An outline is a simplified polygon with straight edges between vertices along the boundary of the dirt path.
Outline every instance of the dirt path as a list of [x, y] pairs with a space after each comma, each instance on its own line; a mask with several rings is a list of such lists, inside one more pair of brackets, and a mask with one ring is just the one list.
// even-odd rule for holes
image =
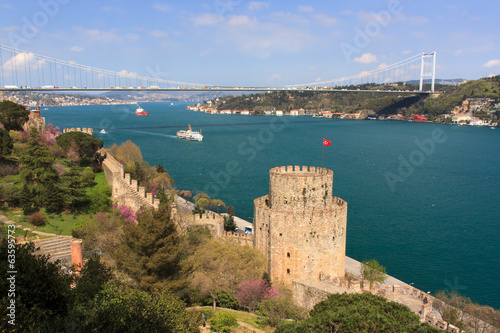
[[234, 331], [234, 333], [266, 333], [265, 331], [258, 329], [254, 327], [249, 324], [239, 321], [237, 322], [240, 327], [236, 328]]

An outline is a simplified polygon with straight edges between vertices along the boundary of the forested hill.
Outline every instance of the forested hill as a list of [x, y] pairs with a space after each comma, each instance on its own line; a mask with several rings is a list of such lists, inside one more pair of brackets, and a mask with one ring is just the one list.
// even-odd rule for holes
[[[417, 94], [413, 95], [403, 94], [382, 94], [378, 92], [339, 92], [305, 91], [272, 92], [259, 94], [226, 97], [211, 101], [219, 111], [224, 109], [239, 110], [249, 110], [258, 113], [269, 110], [279, 110], [288, 111], [294, 109], [300, 109], [311, 110], [315, 112], [326, 111], [350, 113], [363, 110], [369, 113], [375, 113], [381, 115], [395, 114], [399, 113], [408, 116], [412, 114], [428, 114], [431, 119], [443, 113], [449, 113], [455, 106], [460, 105], [465, 98], [489, 98], [500, 99], [500, 75], [498, 76], [470, 81], [457, 86], [451, 86], [436, 84], [436, 91], [442, 92], [439, 96], [427, 94]], [[347, 87], [351, 89], [388, 90], [412, 91], [418, 89], [418, 84], [410, 84], [404, 85], [400, 83], [398, 86], [376, 85], [369, 85], [362, 87]]]

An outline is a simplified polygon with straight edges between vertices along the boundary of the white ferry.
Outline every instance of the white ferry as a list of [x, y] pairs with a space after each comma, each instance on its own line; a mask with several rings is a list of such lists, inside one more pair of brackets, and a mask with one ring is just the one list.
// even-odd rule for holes
[[182, 130], [177, 132], [177, 138], [195, 141], [201, 141], [203, 140], [203, 136], [200, 129], [199, 133], [198, 131], [192, 131], [191, 127], [189, 124], [189, 128], [186, 132], [186, 130]]

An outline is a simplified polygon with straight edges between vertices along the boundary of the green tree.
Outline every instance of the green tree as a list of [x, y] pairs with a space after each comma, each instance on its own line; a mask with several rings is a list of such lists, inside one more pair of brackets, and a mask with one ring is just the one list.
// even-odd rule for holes
[[286, 319], [290, 319], [299, 320], [305, 318], [306, 313], [305, 310], [297, 306], [293, 303], [292, 298], [291, 292], [273, 297], [269, 296], [264, 298], [259, 304], [256, 310], [257, 314], [264, 317], [267, 324], [272, 327], [275, 327], [282, 323]]
[[67, 154], [71, 147], [73, 140], [78, 147], [78, 152], [80, 156], [92, 159], [94, 158], [97, 151], [103, 147], [103, 141], [89, 134], [81, 132], [68, 132], [57, 136], [56, 141], [57, 145], [61, 147], [64, 151]]
[[150, 287], [154, 285], [163, 285], [173, 280], [179, 270], [180, 248], [180, 240], [174, 222], [171, 218], [171, 211], [169, 205], [160, 205], [159, 209], [147, 209], [138, 214], [137, 223], [131, 223], [122, 229], [124, 232], [121, 246], [114, 254], [117, 260], [118, 267], [126, 272], [134, 278], [144, 287]]
[[[0, 332], [62, 332], [63, 323], [67, 313], [70, 296], [71, 277], [62, 273], [59, 266], [55, 263], [49, 262], [49, 256], [33, 255], [35, 248], [34, 243], [28, 243], [21, 245], [16, 245], [7, 241], [4, 233], [0, 241], [0, 291], [2, 296], [0, 300], [0, 314], [3, 318], [0, 322]], [[15, 327], [8, 324], [10, 310], [6, 307], [10, 305], [11, 300], [15, 300]], [[13, 261], [7, 256], [15, 254], [14, 270], [9, 266]], [[12, 276], [15, 280], [15, 288], [11, 289]], [[8, 272], [13, 270], [18, 273], [13, 274]]]
[[159, 173], [165, 173], [167, 172], [164, 167], [160, 164], [158, 164], [156, 168], [156, 172]]
[[238, 289], [238, 285], [243, 281], [259, 279], [266, 269], [267, 263], [265, 257], [261, 252], [250, 247], [217, 240], [213, 239], [204, 243], [198, 247], [194, 254], [188, 258], [183, 263], [183, 274], [187, 277], [190, 282], [191, 287], [200, 291], [200, 295], [209, 295], [212, 297], [214, 310], [215, 308], [217, 299], [214, 290], [227, 290], [234, 294]]
[[29, 211], [38, 207], [42, 207], [46, 202], [45, 192], [48, 185], [53, 185], [57, 183], [59, 179], [58, 175], [53, 165], [54, 158], [51, 152], [47, 146], [41, 143], [41, 139], [38, 131], [32, 130], [26, 147], [19, 158], [20, 166], [20, 182], [22, 187], [23, 199], [22, 205], [25, 211]]
[[279, 325], [275, 332], [276, 333], [309, 332], [319, 333], [328, 332], [392, 332], [396, 333], [403, 332], [440, 332], [439, 330], [429, 327], [423, 327], [420, 322], [419, 317], [411, 311], [408, 307], [368, 293], [358, 294], [348, 294], [347, 293], [330, 295], [326, 300], [319, 303], [310, 311], [310, 317], [306, 319], [296, 322], [289, 322]]
[[219, 312], [210, 320], [211, 328], [219, 332], [231, 332], [233, 328], [237, 326], [237, 319], [235, 315], [231, 313], [225, 312]]
[[91, 256], [87, 261], [81, 271], [79, 276], [77, 278], [75, 287], [72, 291], [74, 305], [77, 305], [88, 302], [93, 300], [95, 296], [104, 289], [105, 284], [111, 281], [113, 277], [112, 271], [102, 262], [100, 256]]
[[237, 226], [234, 220], [234, 217], [232, 216], [224, 216], [224, 230], [227, 231], [233, 232], [236, 230]]
[[86, 185], [84, 181], [82, 173], [82, 168], [74, 164], [68, 171], [63, 174], [62, 178], [65, 185], [65, 193], [66, 201], [73, 211], [87, 203], [89, 199], [86, 193]]
[[13, 147], [13, 139], [9, 136], [9, 131], [2, 129], [0, 129], [0, 158], [2, 158], [10, 154], [11, 154]]
[[29, 111], [23, 106], [19, 104], [14, 103], [10, 101], [4, 101], [0, 103], [0, 123], [2, 123], [7, 131], [14, 130], [21, 131], [24, 123], [28, 120], [29, 116]]
[[149, 293], [123, 285], [113, 284], [107, 284], [92, 301], [77, 306], [73, 310], [69, 327], [71, 331], [120, 333], [125, 332], [163, 332], [182, 333], [199, 332], [199, 317], [197, 313], [185, 311], [185, 304], [167, 290], [156, 291]]
[[109, 149], [109, 150], [113, 156], [127, 166], [132, 165], [132, 166], [137, 162], [143, 162], [143, 157], [140, 148], [130, 140], [124, 142], [119, 146], [113, 144]]
[[379, 263], [375, 258], [370, 260], [366, 260], [362, 262], [361, 271], [362, 276], [364, 280], [368, 280], [372, 284], [375, 282], [379, 283], [383, 283], [387, 277], [386, 272], [386, 268]]

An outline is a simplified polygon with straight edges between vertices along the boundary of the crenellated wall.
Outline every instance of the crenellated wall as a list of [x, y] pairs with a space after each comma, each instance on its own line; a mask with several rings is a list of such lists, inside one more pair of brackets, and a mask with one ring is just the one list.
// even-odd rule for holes
[[109, 152], [106, 152], [106, 157], [102, 164], [106, 179], [111, 188], [112, 194], [112, 199], [120, 204], [124, 204], [136, 212], [140, 210], [141, 206], [158, 208], [160, 200], [153, 197], [152, 193], [146, 193], [144, 187], [138, 185], [137, 180], [131, 178], [130, 173], [124, 173], [123, 165], [116, 160]]
[[433, 308], [434, 297], [416, 288], [405, 285], [386, 285], [382, 287], [375, 283], [372, 286], [369, 281], [347, 280], [349, 279], [334, 277], [334, 278], [321, 274], [319, 281], [315, 280], [293, 281], [293, 296], [296, 304], [310, 310], [318, 303], [324, 300], [330, 295], [344, 293], [359, 293], [368, 292], [410, 307], [412, 311], [419, 315], [421, 322], [426, 322], [430, 325], [451, 332], [455, 332], [459, 333], [464, 332], [457, 327], [448, 323], [432, 314]]
[[201, 214], [194, 214], [179, 216], [181, 215], [176, 214], [176, 210], [173, 210], [175, 220], [178, 228], [182, 233], [186, 232], [190, 228], [196, 226], [205, 226], [211, 233], [213, 238], [221, 237], [224, 233], [224, 218], [219, 214], [209, 211], [200, 215]]
[[65, 128], [64, 130], [63, 128], [63, 133], [74, 132], [82, 132], [91, 135], [93, 135], [93, 128]]

